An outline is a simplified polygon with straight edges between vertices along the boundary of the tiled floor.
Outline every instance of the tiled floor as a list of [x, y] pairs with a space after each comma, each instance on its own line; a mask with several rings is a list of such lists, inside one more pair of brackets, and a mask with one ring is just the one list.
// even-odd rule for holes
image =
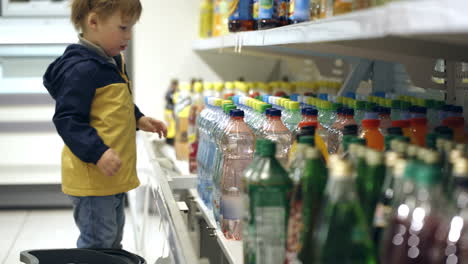
[[[0, 210], [0, 264], [17, 264], [21, 263], [19, 260], [20, 252], [24, 250], [35, 249], [72, 248], [76, 247], [76, 240], [78, 236], [78, 230], [75, 225], [72, 214], [72, 209], [68, 210]], [[127, 211], [126, 224], [124, 232], [123, 246], [127, 251], [135, 252], [135, 246], [130, 213]]]

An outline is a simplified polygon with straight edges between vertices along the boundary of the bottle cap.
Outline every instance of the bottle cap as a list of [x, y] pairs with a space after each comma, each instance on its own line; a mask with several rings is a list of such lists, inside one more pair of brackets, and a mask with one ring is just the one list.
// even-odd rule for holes
[[392, 127], [409, 128], [410, 126], [410, 121], [408, 120], [395, 120], [397, 121], [392, 121]]
[[220, 92], [222, 92], [224, 87], [224, 84], [220, 82], [216, 82], [215, 84], [214, 82], [214, 87], [215, 91]]
[[459, 178], [463, 178], [467, 179], [468, 177], [468, 159], [464, 158], [459, 158], [455, 164], [454, 162], [454, 167], [453, 169], [454, 173], [454, 177]]
[[411, 105], [410, 103], [406, 101], [402, 101], [400, 105], [401, 110], [409, 110], [409, 109]]
[[221, 99], [216, 99], [218, 98], [214, 99], [213, 104], [214, 106], [221, 107], [222, 105], [223, 100]]
[[385, 165], [390, 168], [394, 168], [394, 165], [395, 167], [397, 161], [400, 157], [400, 156], [397, 152], [391, 151], [389, 151], [385, 153]]
[[302, 129], [302, 128], [309, 127], [313, 127], [317, 128], [318, 126], [318, 122], [316, 121], [307, 121], [305, 122], [300, 122], [298, 127]]
[[310, 107], [305, 107], [307, 108], [303, 108], [302, 113], [303, 115], [312, 116], [317, 116], [318, 114], [318, 110], [316, 109], [314, 109]]
[[405, 169], [407, 162], [403, 159], [398, 158], [395, 162], [394, 169], [394, 177], [400, 179], [404, 177]]
[[356, 125], [345, 125], [343, 131], [343, 135], [350, 135], [357, 136], [358, 132], [358, 126]]
[[352, 179], [352, 172], [351, 165], [349, 162], [342, 159], [337, 155], [331, 155], [329, 159], [330, 159], [330, 164], [332, 164], [332, 166], [330, 166], [330, 177], [333, 179]]
[[391, 109], [386, 107], [380, 107], [379, 111], [379, 115], [390, 115], [391, 113]]
[[257, 145], [259, 141], [264, 141], [260, 143], [262, 144], [262, 146], [260, 150], [260, 155], [266, 157], [271, 157], [275, 156], [276, 148], [276, 143], [275, 143], [272, 141], [265, 139], [258, 139], [257, 141]]
[[399, 136], [403, 136], [403, 131], [401, 127], [391, 127], [387, 129], [387, 133], [390, 135]]
[[376, 119], [368, 119], [366, 120], [362, 120], [362, 126], [365, 128], [378, 128], [380, 125], [380, 120]]
[[450, 128], [446, 126], [439, 126], [435, 128], [434, 131], [439, 137], [442, 137], [451, 140], [453, 139], [453, 130]]
[[456, 113], [462, 114], [463, 112], [463, 107], [461, 106], [452, 106], [451, 112]]
[[404, 142], [398, 140], [394, 140], [390, 143], [391, 149], [391, 150], [396, 152], [402, 155], [406, 154], [408, 145]]
[[345, 108], [343, 112], [344, 115], [349, 116], [354, 116], [354, 109], [346, 108]]
[[225, 88], [228, 90], [233, 90], [234, 88], [234, 84], [231, 82], [225, 82]]
[[391, 104], [392, 109], [401, 109], [401, 101], [399, 100], [393, 100]]
[[204, 90], [208, 90], [209, 91], [214, 89], [214, 87], [213, 83], [209, 82], [205, 82], [204, 84], [203, 82], [203, 88]]
[[232, 109], [234, 110], [230, 110], [230, 116], [233, 117], [244, 117], [244, 111], [236, 109]]
[[364, 101], [355, 101], [355, 109], [358, 110], [365, 110], [366, 108], [366, 102]]
[[272, 108], [271, 109], [269, 113], [270, 116], [275, 117], [281, 117], [282, 115], [281, 110]]
[[426, 136], [426, 146], [431, 149], [435, 149], [436, 147], [436, 140], [438, 136], [437, 134], [433, 133], [428, 133]]
[[236, 109], [236, 106], [234, 105], [225, 105], [224, 104], [223, 109], [226, 114], [230, 114], [230, 111]]
[[197, 93], [201, 93], [203, 90], [203, 84], [200, 82], [195, 82], [194, 87], [194, 91]]

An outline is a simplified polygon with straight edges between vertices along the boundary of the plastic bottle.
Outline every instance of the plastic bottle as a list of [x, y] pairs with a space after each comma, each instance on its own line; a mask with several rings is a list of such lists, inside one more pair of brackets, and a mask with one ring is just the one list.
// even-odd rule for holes
[[458, 143], [464, 143], [465, 141], [465, 125], [464, 118], [462, 117], [449, 117], [449, 118], [444, 119], [442, 124], [452, 129], [453, 131], [453, 139]]
[[341, 120], [337, 119], [337, 120], [330, 130], [328, 140], [328, 150], [330, 154], [335, 154], [338, 152], [343, 139], [343, 131], [345, 126], [352, 125], [357, 125], [357, 124], [354, 119], [354, 110], [345, 108], [342, 111], [342, 116]]
[[250, 164], [252, 160], [254, 151], [254, 135], [243, 120], [244, 112], [240, 110], [231, 110], [230, 114], [231, 118], [230, 124], [226, 129], [225, 133], [222, 139], [221, 146], [224, 155], [223, 168], [223, 172], [221, 180], [221, 185], [222, 195], [221, 200], [222, 230], [227, 239], [241, 240], [241, 223], [242, 203], [240, 195], [241, 191], [241, 180], [243, 172]]
[[401, 107], [400, 120], [409, 120], [411, 117], [409, 110], [410, 106], [411, 106], [409, 102], [403, 101], [401, 103]]
[[311, 1], [309, 0], [294, 0], [290, 2], [289, 22], [290, 24], [294, 24], [309, 21], [311, 17], [311, 10], [310, 12]]
[[362, 120], [364, 120], [365, 112], [365, 102], [363, 101], [355, 101], [355, 105], [354, 108], [355, 114], [354, 118], [358, 125], [361, 126], [362, 124]]
[[265, 138], [274, 142], [277, 144], [276, 151], [277, 149], [276, 157], [281, 164], [285, 167], [287, 166], [288, 156], [291, 145], [291, 133], [287, 127], [281, 122], [281, 111], [276, 109], [270, 109], [268, 120], [264, 129], [265, 133]]
[[362, 132], [360, 136], [362, 138], [366, 139], [366, 145], [370, 148], [374, 149], [378, 151], [383, 151], [384, 149], [384, 138], [382, 134], [379, 129], [380, 121], [381, 120], [375, 119], [368, 119], [362, 121]]
[[347, 13], [352, 12], [353, 8], [353, 0], [335, 0], [334, 3], [334, 15], [344, 14]]
[[376, 208], [373, 222], [374, 234], [374, 242], [376, 245], [380, 245], [384, 231], [388, 226], [391, 219], [392, 208], [396, 191], [403, 189], [403, 179], [406, 162], [401, 155], [394, 151], [390, 151], [385, 154], [385, 164], [386, 166], [385, 179]]
[[432, 252], [430, 264], [445, 263], [466, 263], [468, 255], [467, 245], [468, 237], [468, 229], [467, 231], [468, 217], [467, 215], [468, 209], [467, 199], [468, 195], [468, 160], [463, 158], [456, 161], [453, 175], [455, 182], [456, 190], [453, 196], [454, 206], [446, 210], [448, 217], [444, 219], [441, 225], [439, 225], [435, 238], [435, 242], [430, 250]]
[[318, 112], [317, 110], [310, 107], [306, 107], [302, 109], [302, 121], [300, 122], [310, 122], [308, 121], [314, 122], [318, 122]]
[[343, 131], [343, 136], [340, 147], [339, 148], [337, 153], [341, 156], [340, 157], [346, 158], [348, 156], [349, 144], [351, 144], [352, 140], [358, 137], [358, 126], [356, 125], [345, 125]]
[[401, 119], [401, 101], [399, 100], [392, 100], [391, 105], [391, 120], [396, 121]]
[[258, 0], [259, 10], [258, 22], [257, 27], [259, 30], [266, 29], [274, 28], [278, 26], [279, 22], [275, 14], [275, 0]]
[[289, 14], [290, 6], [289, 8], [290, 2], [290, 0], [275, 0], [276, 7], [275, 8], [275, 14], [277, 18], [278, 22], [278, 26], [284, 26], [289, 24]]
[[387, 135], [387, 129], [391, 127], [392, 127], [392, 121], [390, 115], [391, 115], [391, 111], [390, 109], [385, 107], [381, 107], [379, 113], [380, 125], [380, 129], [382, 133], [384, 136]]
[[229, 20], [229, 31], [232, 32], [249, 31], [254, 29], [253, 8], [252, 10], [253, 4], [253, 0], [240, 0], [236, 1], [232, 1], [231, 4], [236, 6], [231, 6]]
[[294, 131], [298, 126], [299, 122], [301, 122], [302, 118], [302, 117], [300, 109], [300, 103], [298, 102], [290, 102], [288, 106], [289, 106], [289, 115], [287, 119], [286, 118], [284, 123], [287, 128], [291, 131]]
[[185, 83], [180, 86], [180, 91], [175, 98], [175, 106], [174, 110], [176, 118], [176, 131], [175, 140], [176, 158], [179, 160], [188, 160], [189, 156], [188, 133], [188, 120], [190, 112], [191, 98], [190, 88], [189, 84]]
[[234, 83], [230, 82], [225, 82], [224, 87], [225, 85], [225, 89], [223, 95], [223, 99], [230, 99], [228, 98], [235, 95], [235, 92], [234, 87], [235, 89]]
[[403, 136], [408, 137], [412, 136], [411, 135], [410, 126], [410, 121], [408, 120], [398, 120], [396, 121], [392, 121], [392, 127], [399, 127], [401, 128], [403, 132]]
[[223, 94], [224, 84], [220, 82], [216, 82], [218, 83], [214, 83], [214, 88], [213, 97], [218, 98], [222, 98], [223, 96]]
[[[335, 154], [329, 158], [333, 165], [330, 169], [330, 175], [326, 187], [324, 201], [322, 205], [322, 212], [317, 220], [317, 224], [314, 231], [314, 238], [309, 247], [302, 249], [306, 252], [313, 252], [311, 256], [302, 259], [302, 263], [363, 263], [372, 264], [376, 263], [376, 258], [370, 234], [362, 207], [356, 192], [356, 188], [350, 163], [340, 159]], [[346, 237], [351, 239], [342, 239]]]
[[[212, 203], [213, 214], [216, 222], [219, 228], [221, 228], [221, 196], [222, 192], [221, 188], [223, 173], [223, 166], [225, 158], [225, 151], [219, 151], [215, 157], [215, 160], [209, 162], [214, 162], [213, 177], [212, 175], [213, 180]], [[215, 138], [218, 149], [222, 150], [222, 140], [225, 135], [225, 130], [232, 125], [230, 115], [231, 110], [235, 110], [236, 106], [232, 104], [227, 104], [223, 106], [224, 115], [220, 122], [219, 132], [216, 133], [216, 138]]]
[[197, 119], [204, 107], [204, 101], [202, 93], [203, 92], [202, 83], [196, 83], [194, 89], [194, 93], [192, 97], [192, 104], [190, 110], [188, 122], [188, 143], [190, 148], [189, 153], [189, 172], [193, 174], [197, 172], [197, 157], [198, 145], [199, 143], [198, 138]]
[[297, 129], [292, 133], [292, 143], [289, 154], [288, 161], [288, 165], [287, 169], [291, 167], [291, 164], [294, 160], [296, 156], [297, 151], [297, 147], [300, 137], [306, 136], [310, 136], [314, 137], [314, 141], [313, 146], [315, 146], [315, 136], [317, 128], [317, 122], [313, 122], [312, 121], [308, 122], [301, 122]]
[[434, 235], [441, 222], [442, 216], [440, 208], [446, 207], [446, 203], [442, 197], [441, 178], [441, 171], [438, 165], [439, 159], [437, 152], [427, 151], [424, 157], [424, 164], [421, 163], [414, 165], [417, 168], [413, 170], [414, 176], [414, 190], [405, 196], [402, 201], [397, 203], [389, 226], [385, 232], [383, 246], [381, 252], [382, 254], [380, 259], [382, 264], [405, 263], [430, 263], [432, 252], [430, 251], [431, 247], [434, 242]]
[[227, 5], [227, 0], [214, 0], [213, 22], [213, 36], [220, 36], [225, 34], [228, 30], [227, 24], [227, 20], [225, 21], [227, 13], [226, 13], [228, 9]]
[[428, 128], [427, 127], [427, 119], [425, 118], [413, 118], [409, 120], [411, 125], [410, 129], [411, 133], [410, 135], [411, 143], [422, 147], [426, 146], [426, 136]]
[[255, 167], [247, 180], [248, 184], [244, 196], [247, 201], [248, 198], [249, 208], [248, 212], [250, 216], [245, 218], [243, 224], [248, 226], [248, 232], [250, 237], [248, 247], [244, 249], [244, 255], [245, 263], [270, 264], [282, 264], [285, 258], [286, 229], [289, 210], [288, 199], [288, 195], [292, 190], [292, 183], [287, 174], [279, 162], [275, 158], [276, 146], [272, 141], [260, 139], [257, 144], [262, 144], [256, 166]]
[[[308, 258], [308, 252], [300, 252], [304, 248], [309, 248], [312, 243], [310, 234], [314, 231], [315, 221], [318, 216], [320, 209], [327, 180], [327, 170], [322, 161], [319, 150], [308, 145], [301, 151], [304, 153], [303, 157], [298, 159], [291, 171], [293, 179], [300, 175], [296, 182], [291, 197], [290, 209], [288, 225], [288, 232], [286, 259], [285, 263], [297, 263], [298, 255], [300, 253], [299, 258], [305, 259]], [[313, 143], [315, 138], [306, 136], [299, 139], [301, 143], [304, 142]]]
[[201, 2], [200, 11], [200, 26], [199, 37], [203, 39], [204, 38], [208, 38], [212, 36], [213, 24], [213, 1], [211, 0], [204, 0]]

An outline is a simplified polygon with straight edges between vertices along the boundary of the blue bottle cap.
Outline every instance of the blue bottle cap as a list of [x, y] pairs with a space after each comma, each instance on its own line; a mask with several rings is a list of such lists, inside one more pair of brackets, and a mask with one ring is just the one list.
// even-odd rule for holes
[[322, 93], [323, 94], [319, 94], [319, 99], [328, 101], [328, 94]]
[[318, 114], [318, 110], [310, 107], [307, 107], [302, 109], [302, 114], [304, 115], [313, 116], [317, 116]]
[[385, 98], [386, 94], [385, 92], [375, 92], [374, 95], [378, 97]]
[[230, 116], [233, 117], [244, 117], [244, 111], [236, 109], [232, 109], [234, 110], [230, 110]]
[[269, 103], [269, 97], [271, 96], [267, 95], [263, 95], [262, 97], [262, 101], [266, 103]]
[[277, 117], [281, 117], [281, 110], [272, 108], [271, 109], [269, 113], [270, 113], [270, 116]]
[[356, 99], [356, 94], [353, 92], [347, 92], [345, 95], [345, 97], [349, 98]]

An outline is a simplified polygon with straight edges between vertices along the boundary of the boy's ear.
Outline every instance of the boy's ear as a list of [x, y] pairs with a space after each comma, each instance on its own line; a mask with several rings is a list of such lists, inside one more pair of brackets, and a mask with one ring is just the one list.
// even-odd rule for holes
[[89, 29], [96, 30], [98, 25], [98, 17], [97, 13], [93, 12], [92, 12], [88, 15], [87, 20], [87, 25]]

